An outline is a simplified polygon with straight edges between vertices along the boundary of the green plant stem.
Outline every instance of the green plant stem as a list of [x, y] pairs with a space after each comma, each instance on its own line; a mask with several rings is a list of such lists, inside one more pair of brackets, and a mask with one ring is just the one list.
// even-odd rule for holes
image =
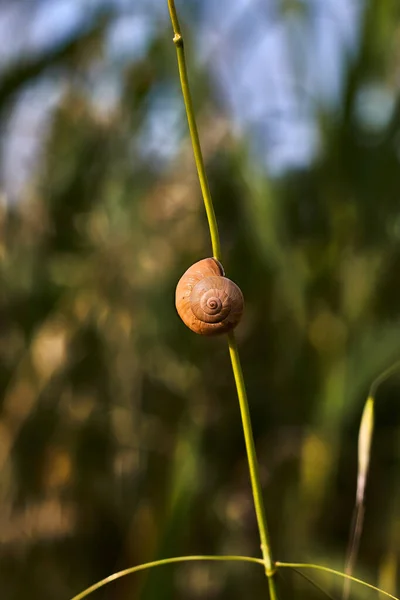
[[[239, 400], [247, 454], [254, 502], [261, 543], [261, 547], [266, 574], [268, 578], [270, 596], [271, 600], [277, 600], [276, 581], [276, 568], [273, 560], [262, 496], [258, 465], [253, 436], [246, 392], [239, 354], [234, 334], [230, 333], [228, 337], [229, 349], [233, 372]], [[167, 0], [174, 33], [173, 40], [176, 48], [181, 85], [195, 159], [209, 225], [214, 258], [221, 261], [221, 252], [218, 228], [204, 165], [187, 74], [183, 40], [176, 10], [174, 0]]]
[[191, 95], [189, 84], [185, 58], [184, 45], [174, 1], [168, 0], [170, 15], [174, 32], [174, 36], [173, 40], [176, 48], [180, 78], [183, 96], [188, 122], [195, 161], [199, 179], [204, 202], [211, 237], [212, 249], [214, 258], [221, 262], [221, 249], [218, 228], [207, 177], [204, 164]]
[[397, 597], [379, 588], [360, 579], [354, 577], [342, 572], [332, 569], [332, 568], [314, 564], [298, 563], [294, 563], [278, 562], [277, 560], [276, 565], [277, 567], [286, 568], [290, 568], [294, 570], [299, 569], [312, 569], [321, 571], [332, 574], [339, 577], [352, 581], [363, 586], [373, 590], [393, 600], [400, 600]]
[[146, 563], [117, 572], [99, 581], [72, 598], [72, 600], [81, 600], [100, 588], [118, 579], [140, 571], [156, 567], [177, 563], [196, 561], [222, 561], [249, 562], [263, 566], [264, 562], [260, 559], [244, 556], [214, 556], [201, 555], [197, 556], [185, 556], [168, 558]]
[[276, 568], [273, 559], [262, 494], [260, 479], [258, 462], [255, 447], [246, 389], [236, 341], [233, 331], [228, 336], [229, 351], [236, 385], [240, 409], [249, 467], [250, 477], [257, 521], [260, 536], [262, 553], [265, 567], [265, 571], [268, 578], [270, 595], [271, 600], [277, 600], [276, 581], [275, 582]]
[[369, 396], [374, 399], [379, 386], [393, 375], [400, 371], [400, 361], [397, 361], [381, 373], [373, 382], [370, 387]]

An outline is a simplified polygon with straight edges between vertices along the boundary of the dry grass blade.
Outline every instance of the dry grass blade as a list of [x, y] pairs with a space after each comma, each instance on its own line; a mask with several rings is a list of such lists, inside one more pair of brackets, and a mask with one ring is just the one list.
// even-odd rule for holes
[[[356, 562], [363, 524], [365, 508], [364, 506], [365, 492], [367, 482], [370, 459], [370, 455], [374, 426], [374, 409], [375, 397], [379, 386], [393, 375], [398, 374], [400, 370], [400, 361], [396, 361], [394, 364], [380, 374], [373, 382], [370, 388], [369, 395], [365, 404], [360, 426], [358, 444], [358, 469], [356, 499], [353, 515], [351, 530], [345, 567], [345, 571], [347, 575], [351, 576]], [[351, 580], [346, 578], [343, 589], [342, 600], [347, 600], [349, 596]]]
[[[366, 486], [370, 461], [370, 455], [374, 426], [374, 398], [370, 395], [365, 403], [359, 431], [358, 446], [358, 468], [357, 483], [356, 500], [354, 509], [350, 536], [345, 567], [345, 574], [352, 575], [357, 557], [362, 532], [365, 510], [364, 503]], [[351, 579], [346, 579], [343, 588], [343, 600], [347, 600], [349, 596], [351, 583]]]

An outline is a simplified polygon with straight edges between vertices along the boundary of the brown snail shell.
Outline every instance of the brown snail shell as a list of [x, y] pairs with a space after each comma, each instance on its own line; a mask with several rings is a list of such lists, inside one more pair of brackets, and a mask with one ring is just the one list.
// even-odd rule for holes
[[195, 263], [183, 275], [179, 281], [176, 290], [176, 309], [183, 322], [193, 331], [198, 334], [211, 336], [226, 333], [234, 328], [240, 321], [244, 307], [244, 300], [240, 288], [233, 282], [224, 276], [224, 271], [221, 264], [215, 258], [207, 258]]

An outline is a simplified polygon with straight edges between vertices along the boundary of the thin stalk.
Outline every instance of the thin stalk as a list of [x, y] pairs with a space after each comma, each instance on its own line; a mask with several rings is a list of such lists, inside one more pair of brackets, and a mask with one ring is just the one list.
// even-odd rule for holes
[[[263, 562], [268, 580], [270, 596], [271, 600], [278, 600], [276, 585], [276, 569], [272, 554], [264, 507], [259, 474], [259, 468], [255, 448], [247, 397], [239, 354], [234, 334], [230, 333], [228, 337], [229, 350], [234, 378], [238, 394], [246, 448], [253, 496], [257, 521], [261, 543]], [[214, 258], [221, 261], [221, 250], [217, 223], [204, 165], [189, 85], [184, 50], [184, 45], [174, 0], [168, 0], [169, 11], [174, 32], [173, 40], [176, 48], [181, 85], [196, 164], [209, 225]]]
[[174, 32], [174, 36], [173, 41], [176, 48], [180, 79], [191, 139], [197, 171], [204, 202], [210, 232], [213, 255], [216, 260], [221, 261], [221, 249], [217, 222], [215, 214], [201, 148], [195, 116], [189, 84], [185, 58], [184, 45], [174, 1], [168, 0], [169, 11]]
[[369, 397], [375, 399], [376, 392], [379, 386], [393, 375], [400, 371], [400, 361], [397, 361], [381, 373], [373, 382], [370, 387], [369, 393]]
[[400, 599], [393, 595], [377, 587], [362, 580], [349, 575], [340, 571], [327, 567], [315, 564], [297, 563], [292, 563], [280, 562], [276, 561], [276, 566], [282, 568], [290, 568], [296, 571], [298, 569], [312, 569], [321, 571], [332, 574], [339, 577], [352, 581], [358, 584], [373, 590], [393, 600], [400, 600]]
[[261, 543], [261, 548], [265, 566], [265, 571], [268, 578], [270, 595], [271, 600], [277, 600], [276, 583], [275, 579], [276, 571], [276, 567], [273, 560], [269, 534], [265, 513], [260, 480], [259, 469], [253, 435], [246, 390], [236, 340], [232, 331], [228, 336], [229, 350], [235, 382], [239, 401], [244, 435], [248, 460], [251, 483], [256, 515]]
[[146, 563], [117, 572], [99, 581], [72, 598], [72, 600], [81, 600], [100, 588], [118, 579], [140, 571], [156, 567], [178, 563], [196, 561], [232, 561], [251, 562], [251, 563], [263, 565], [263, 560], [246, 556], [214, 556], [200, 555], [198, 556], [185, 556], [168, 558]]

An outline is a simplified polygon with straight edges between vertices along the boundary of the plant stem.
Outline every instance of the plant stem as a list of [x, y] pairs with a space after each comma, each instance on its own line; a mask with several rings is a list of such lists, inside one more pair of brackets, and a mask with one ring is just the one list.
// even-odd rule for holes
[[375, 400], [376, 393], [379, 386], [393, 375], [400, 371], [400, 361], [396, 361], [396, 362], [382, 372], [373, 382], [370, 387], [369, 396]]
[[204, 163], [193, 106], [189, 84], [184, 49], [184, 45], [174, 1], [168, 0], [168, 4], [174, 32], [174, 36], [173, 41], [176, 48], [181, 86], [188, 122], [195, 161], [204, 202], [211, 238], [213, 255], [216, 260], [221, 261], [221, 249], [218, 228]]
[[146, 563], [117, 572], [107, 577], [87, 588], [82, 592], [72, 598], [72, 600], [81, 600], [91, 594], [91, 593], [113, 581], [134, 573], [152, 568], [177, 563], [197, 561], [221, 561], [248, 562], [263, 565], [263, 561], [260, 559], [244, 556], [214, 556], [200, 555], [198, 556], [182, 556], [163, 559]]
[[315, 564], [277, 562], [276, 565], [277, 567], [286, 568], [290, 568], [294, 570], [301, 569], [313, 569], [333, 574], [333, 575], [349, 580], [380, 593], [381, 594], [393, 600], [399, 600], [399, 598], [381, 589], [358, 578], [356, 578], [340, 571], [327, 567]]
[[[276, 567], [273, 559], [262, 495], [259, 473], [259, 468], [256, 454], [246, 391], [239, 355], [234, 333], [232, 332], [227, 335], [232, 368], [238, 395], [249, 468], [252, 491], [261, 544], [262, 555], [269, 586], [270, 600], [278, 600], [276, 588]], [[181, 85], [196, 164], [209, 225], [214, 258], [221, 261], [221, 252], [218, 228], [204, 165], [189, 85], [185, 59], [184, 46], [174, 0], [168, 0], [169, 11], [174, 32], [173, 40], [176, 47]]]
[[229, 350], [235, 382], [239, 401], [244, 435], [248, 460], [251, 484], [257, 521], [261, 543], [261, 548], [265, 566], [265, 571], [268, 578], [270, 591], [271, 600], [277, 600], [276, 586], [275, 581], [276, 567], [272, 557], [272, 553], [264, 506], [261, 487], [258, 462], [256, 453], [246, 390], [236, 340], [233, 332], [228, 334]]

